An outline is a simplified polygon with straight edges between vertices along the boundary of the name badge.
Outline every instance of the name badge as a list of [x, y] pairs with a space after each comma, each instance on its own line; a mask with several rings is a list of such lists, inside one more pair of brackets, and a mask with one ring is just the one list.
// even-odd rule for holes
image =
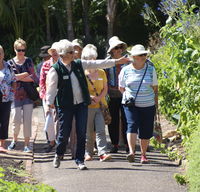
[[103, 80], [103, 78], [98, 78], [98, 80]]
[[63, 80], [69, 79], [69, 76], [67, 75], [65, 76], [63, 76]]

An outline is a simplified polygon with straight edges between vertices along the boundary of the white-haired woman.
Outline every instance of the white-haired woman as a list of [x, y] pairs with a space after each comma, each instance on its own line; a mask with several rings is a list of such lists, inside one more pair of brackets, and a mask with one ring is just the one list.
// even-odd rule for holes
[[[86, 134], [86, 149], [85, 160], [87, 161], [92, 160], [94, 144], [94, 135], [96, 132], [96, 142], [100, 161], [105, 161], [111, 159], [111, 155], [107, 153], [107, 145], [105, 131], [105, 123], [100, 107], [100, 102], [104, 104], [104, 105], [108, 105], [107, 104], [105, 97], [107, 93], [107, 79], [105, 71], [102, 69], [88, 69], [84, 71], [87, 78], [88, 87], [90, 96], [91, 98], [91, 103], [88, 107], [87, 133]], [[88, 44], [83, 48], [82, 55], [82, 59], [87, 60], [96, 60], [97, 56], [97, 49], [94, 45], [90, 44]]]
[[48, 105], [50, 109], [54, 107], [54, 101], [57, 108], [59, 123], [59, 131], [57, 140], [58, 144], [56, 148], [56, 154], [53, 163], [54, 167], [57, 168], [60, 166], [60, 158], [64, 155], [66, 148], [72, 125], [72, 120], [75, 115], [76, 126], [77, 142], [77, 147], [75, 161], [81, 171], [87, 169], [84, 163], [86, 133], [87, 124], [88, 106], [91, 102], [86, 79], [84, 72], [85, 69], [96, 68], [108, 68], [113, 66], [116, 64], [121, 64], [125, 63], [130, 60], [124, 57], [116, 60], [115, 59], [109, 60], [74, 60], [74, 49], [73, 45], [70, 41], [66, 40], [62, 40], [59, 47], [58, 52], [60, 58], [57, 63], [53, 65], [48, 74], [47, 79], [47, 91], [46, 100]]
[[52, 46], [48, 49], [48, 53], [51, 57], [51, 58], [43, 63], [40, 74], [40, 79], [39, 83], [40, 91], [40, 97], [42, 100], [44, 111], [45, 113], [45, 117], [49, 117], [45, 119], [45, 131], [47, 135], [49, 143], [49, 145], [46, 150], [46, 152], [51, 152], [53, 148], [55, 145], [55, 141], [56, 137], [55, 128], [56, 123], [55, 122], [55, 113], [56, 113], [54, 109], [49, 114], [47, 113], [46, 96], [46, 80], [47, 74], [50, 69], [52, 65], [58, 61], [59, 56], [56, 50], [58, 46], [58, 44], [60, 43], [56, 42], [52, 44]]
[[133, 63], [127, 66], [122, 69], [119, 75], [119, 88], [123, 95], [122, 103], [124, 106], [128, 127], [127, 130], [127, 138], [130, 151], [126, 159], [130, 162], [134, 162], [135, 152], [135, 148], [137, 133], [140, 139], [141, 157], [141, 163], [148, 163], [146, 156], [147, 146], [148, 148], [149, 140], [153, 134], [153, 124], [154, 120], [155, 108], [158, 104], [158, 85], [156, 72], [154, 67], [151, 62], [147, 58], [147, 53], [149, 53], [144, 47], [143, 45], [138, 44], [133, 47], [130, 53], [133, 59]]

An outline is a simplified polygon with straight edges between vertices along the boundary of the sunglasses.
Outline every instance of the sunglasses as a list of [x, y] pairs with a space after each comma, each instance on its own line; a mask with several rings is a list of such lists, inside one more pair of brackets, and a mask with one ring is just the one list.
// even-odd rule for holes
[[123, 48], [122, 44], [121, 46], [117, 46], [113, 48], [116, 50], [121, 49], [123, 49]]
[[16, 49], [17, 52], [25, 52], [25, 49]]
[[147, 56], [147, 54], [142, 54], [137, 56], [144, 57], [142, 56]]
[[70, 51], [66, 53], [73, 54], [74, 54], [74, 51]]

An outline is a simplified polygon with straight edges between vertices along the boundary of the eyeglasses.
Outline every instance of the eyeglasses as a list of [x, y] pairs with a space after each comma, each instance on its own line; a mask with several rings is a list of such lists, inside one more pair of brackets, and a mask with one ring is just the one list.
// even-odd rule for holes
[[142, 55], [137, 55], [141, 57], [143, 56], [147, 56], [147, 54], [140, 54]]
[[25, 49], [16, 49], [17, 52], [25, 52]]
[[74, 51], [70, 51], [66, 53], [73, 54], [74, 54]]
[[121, 49], [123, 49], [123, 48], [122, 44], [121, 46], [117, 46], [113, 48], [116, 50]]

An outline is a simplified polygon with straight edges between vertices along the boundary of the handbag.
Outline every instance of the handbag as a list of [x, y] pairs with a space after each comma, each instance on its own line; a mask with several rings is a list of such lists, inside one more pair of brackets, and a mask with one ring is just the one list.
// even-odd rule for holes
[[[39, 92], [37, 91], [37, 87], [35, 83], [33, 82], [20, 82], [21, 85], [24, 89], [27, 94], [28, 98], [32, 100], [33, 101], [35, 101], [39, 99]], [[17, 73], [19, 73], [19, 72], [18, 70], [15, 62], [13, 58], [12, 61], [16, 69]], [[28, 71], [27, 66], [25, 66], [27, 71]]]
[[158, 143], [162, 143], [162, 130], [160, 121], [160, 117], [158, 109], [156, 109], [155, 117], [154, 118], [154, 122], [153, 135], [155, 139]]
[[[109, 125], [111, 123], [112, 119], [111, 114], [110, 116], [110, 112], [108, 106], [107, 106], [100, 101], [100, 103], [99, 101], [101, 111], [106, 125]], [[99, 94], [98, 94], [93, 82], [91, 80], [87, 74], [86, 76], [91, 84], [95, 92], [96, 96], [99, 96]]]

